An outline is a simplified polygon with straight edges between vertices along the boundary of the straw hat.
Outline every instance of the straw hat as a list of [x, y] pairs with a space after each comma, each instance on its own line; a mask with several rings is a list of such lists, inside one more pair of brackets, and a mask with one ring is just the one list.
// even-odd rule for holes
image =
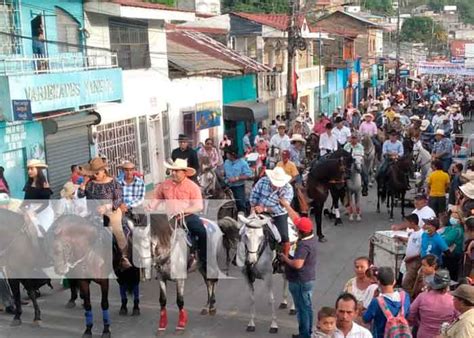
[[169, 163], [165, 162], [164, 165], [167, 169], [176, 170], [183, 170], [186, 172], [186, 176], [190, 177], [195, 175], [196, 174], [196, 170], [194, 168], [188, 167], [188, 161], [185, 159], [181, 159], [177, 158], [174, 162], [175, 163]]
[[372, 120], [374, 116], [370, 113], [366, 113], [362, 115], [363, 120], [364, 119], [368, 117], [370, 117]]
[[445, 133], [443, 129], [437, 129], [435, 133], [435, 135], [438, 135], [445, 136]]
[[421, 124], [420, 129], [422, 131], [426, 131], [430, 124], [430, 121], [426, 119], [423, 119]]
[[291, 181], [292, 177], [286, 174], [283, 168], [279, 167], [274, 168], [276, 169], [270, 170], [266, 170], [265, 172], [266, 174], [269, 178], [272, 184], [276, 187], [280, 188], [284, 186]]
[[466, 196], [470, 199], [474, 199], [474, 182], [472, 181], [469, 182], [461, 186], [460, 189], [463, 193]]
[[28, 168], [48, 168], [48, 165], [47, 165], [43, 162], [41, 160], [35, 159], [30, 159], [32, 160], [28, 160], [27, 165]]
[[279, 123], [278, 125], [278, 129], [282, 128], [286, 129], [286, 124], [284, 123]]
[[72, 182], [67, 182], [63, 187], [63, 188], [60, 192], [60, 196], [63, 198], [69, 198], [71, 199], [74, 195], [76, 191], [78, 186], [73, 184]]
[[306, 143], [306, 141], [301, 134], [293, 134], [292, 139], [291, 137], [290, 142], [299, 142]]
[[118, 167], [122, 169], [135, 169], [135, 164], [133, 162], [127, 161], [125, 161], [121, 163]]
[[474, 171], [470, 170], [468, 170], [464, 173], [460, 176], [468, 181], [474, 181]]
[[438, 113], [443, 113], [446, 111], [444, 109], [440, 108], [439, 108], [435, 111]]
[[410, 117], [410, 120], [415, 121], [420, 121], [421, 120], [419, 116], [418, 115], [414, 115]]
[[106, 162], [100, 157], [95, 157], [87, 164], [83, 165], [79, 167], [80, 169], [81, 174], [87, 175], [89, 176], [94, 175], [97, 171], [102, 170], [106, 170], [108, 167]]

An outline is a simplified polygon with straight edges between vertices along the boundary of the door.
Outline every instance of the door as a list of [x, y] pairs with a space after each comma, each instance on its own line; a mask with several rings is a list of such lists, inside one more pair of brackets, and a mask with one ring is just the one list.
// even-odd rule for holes
[[163, 181], [165, 177], [165, 173], [163, 164], [166, 160], [166, 153], [164, 150], [164, 146], [162, 140], [164, 140], [163, 135], [163, 131], [162, 122], [159, 118], [150, 125], [154, 134], [154, 138], [155, 140], [154, 145], [154, 149], [150, 149], [152, 158], [154, 162], [152, 166], [153, 170], [152, 171], [152, 179], [155, 184]]

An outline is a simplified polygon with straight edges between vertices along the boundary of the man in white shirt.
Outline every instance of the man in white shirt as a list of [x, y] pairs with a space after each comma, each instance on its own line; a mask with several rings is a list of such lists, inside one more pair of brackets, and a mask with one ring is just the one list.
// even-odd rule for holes
[[321, 134], [319, 141], [320, 156], [323, 156], [327, 154], [327, 153], [334, 152], [338, 149], [337, 139], [336, 138], [332, 133], [333, 127], [332, 123], [327, 123], [326, 127], [326, 132]]
[[355, 323], [354, 319], [358, 317], [357, 300], [353, 295], [349, 293], [342, 293], [338, 298], [336, 302], [336, 329], [333, 336], [335, 338], [371, 338], [373, 337], [370, 331], [363, 327]]
[[270, 141], [270, 146], [273, 147], [280, 149], [280, 151], [287, 150], [289, 149], [291, 144], [289, 136], [286, 133], [286, 126], [283, 122], [278, 125], [278, 133], [272, 136], [271, 140]]
[[423, 228], [424, 224], [423, 219], [428, 219], [436, 217], [436, 215], [433, 209], [428, 206], [428, 200], [426, 196], [427, 195], [421, 194], [416, 196], [415, 195], [414, 202], [415, 208], [416, 208], [412, 213], [417, 215], [419, 220], [419, 228]]
[[332, 134], [336, 137], [338, 143], [341, 147], [345, 145], [350, 137], [351, 136], [351, 132], [349, 128], [345, 126], [343, 120], [340, 116], [335, 119], [336, 126], [337, 127], [333, 128]]

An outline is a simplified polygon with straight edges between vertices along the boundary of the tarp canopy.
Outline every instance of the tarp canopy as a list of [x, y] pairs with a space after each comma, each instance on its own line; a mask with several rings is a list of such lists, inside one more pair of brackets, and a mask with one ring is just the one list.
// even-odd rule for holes
[[260, 103], [255, 101], [241, 101], [230, 104], [224, 105], [223, 110], [223, 116], [225, 120], [236, 121], [247, 121], [256, 122], [261, 121], [267, 119], [269, 115], [268, 108], [268, 104], [264, 103]]

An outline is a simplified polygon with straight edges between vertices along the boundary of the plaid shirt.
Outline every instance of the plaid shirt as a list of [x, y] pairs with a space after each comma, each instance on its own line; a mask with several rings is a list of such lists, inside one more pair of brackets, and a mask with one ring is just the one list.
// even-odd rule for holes
[[293, 201], [294, 194], [292, 186], [289, 183], [282, 187], [275, 190], [273, 190], [270, 180], [267, 175], [259, 180], [252, 190], [250, 197], [250, 205], [255, 206], [260, 205], [264, 207], [271, 208], [273, 217], [282, 215], [287, 213], [286, 209], [282, 207], [279, 201], [280, 198], [283, 198], [289, 202]]
[[453, 149], [452, 141], [448, 138], [444, 137], [439, 141], [435, 142], [432, 151], [433, 154], [444, 154], [441, 159], [447, 159], [452, 157], [452, 153]]
[[122, 196], [124, 202], [128, 208], [133, 208], [138, 206], [142, 204], [145, 198], [145, 185], [143, 180], [135, 176], [134, 180], [131, 184], [127, 184], [124, 179], [119, 180], [119, 182], [122, 187]]

